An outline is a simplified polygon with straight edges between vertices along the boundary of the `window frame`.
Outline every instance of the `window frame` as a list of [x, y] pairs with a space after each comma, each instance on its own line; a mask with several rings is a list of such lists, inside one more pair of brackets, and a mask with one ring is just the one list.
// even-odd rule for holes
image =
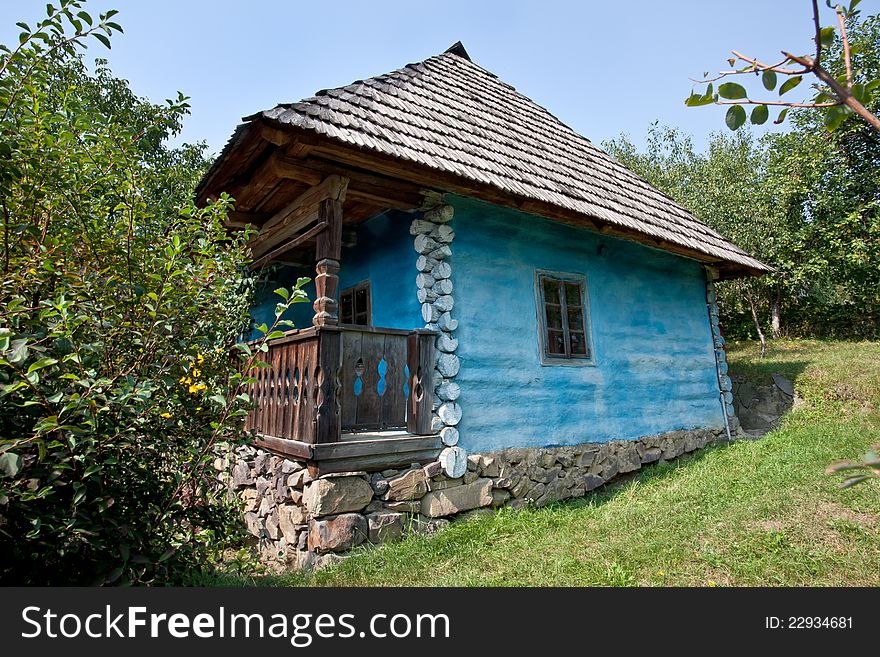
[[[596, 349], [591, 327], [589, 293], [585, 274], [536, 269], [534, 278], [538, 331], [538, 344], [540, 361], [541, 365], [554, 366], [596, 366]], [[581, 294], [581, 309], [584, 337], [589, 356], [551, 354], [549, 348], [549, 332], [546, 319], [546, 303], [543, 283], [547, 278], [562, 283], [568, 282], [579, 285]], [[563, 325], [563, 334], [566, 338], [566, 348], [569, 349], [570, 334], [568, 326], [567, 306], [563, 305], [565, 301], [564, 293], [560, 299], [561, 313]], [[563, 307], [567, 312], [561, 312]]]
[[[369, 279], [346, 288], [339, 291], [339, 299], [338, 303], [340, 324], [351, 326], [366, 326], [373, 327], [372, 312], [372, 293], [370, 281]], [[367, 292], [366, 324], [360, 324], [354, 323], [357, 319], [357, 308], [354, 306], [357, 292], [365, 288]], [[342, 321], [343, 296], [351, 293], [352, 299], [352, 323], [347, 323]]]

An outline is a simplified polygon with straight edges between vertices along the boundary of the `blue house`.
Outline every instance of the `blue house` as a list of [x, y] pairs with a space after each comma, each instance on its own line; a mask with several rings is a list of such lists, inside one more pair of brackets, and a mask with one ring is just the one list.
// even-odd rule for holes
[[382, 469], [442, 458], [447, 471], [461, 470], [464, 455], [508, 448], [558, 446], [636, 439], [683, 429], [726, 429], [735, 422], [713, 288], [713, 281], [760, 274], [769, 270], [538, 105], [472, 61], [460, 43], [443, 53], [394, 71], [246, 117], [199, 187], [201, 203], [228, 191], [237, 201], [230, 226], [254, 225], [260, 229], [252, 244], [254, 267], [264, 271], [266, 283], [252, 312], [257, 323], [271, 316], [276, 301], [271, 291], [307, 275], [313, 307], [301, 304], [291, 316], [298, 328], [270, 345], [269, 368], [257, 370], [252, 392], [257, 405], [247, 421], [261, 447], [308, 464], [314, 473]]

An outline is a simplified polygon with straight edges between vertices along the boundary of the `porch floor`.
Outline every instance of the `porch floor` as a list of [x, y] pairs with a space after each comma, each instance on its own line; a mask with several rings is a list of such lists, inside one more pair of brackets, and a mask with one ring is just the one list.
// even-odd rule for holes
[[414, 434], [409, 433], [404, 429], [388, 429], [384, 430], [376, 430], [354, 431], [342, 432], [339, 442], [360, 441], [366, 441], [396, 438], [413, 438], [418, 437]]
[[412, 434], [403, 429], [384, 430], [341, 433], [339, 442], [314, 444], [262, 434], [258, 435], [256, 445], [288, 458], [308, 462], [310, 469], [315, 476], [332, 472], [375, 471], [431, 461], [437, 458], [443, 447], [439, 434], [422, 435]]

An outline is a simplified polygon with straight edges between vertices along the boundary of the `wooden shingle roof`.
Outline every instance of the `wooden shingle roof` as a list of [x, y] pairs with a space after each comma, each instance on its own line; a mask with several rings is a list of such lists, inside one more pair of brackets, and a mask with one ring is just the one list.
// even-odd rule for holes
[[478, 185], [491, 187], [519, 198], [531, 199], [589, 217], [627, 232], [637, 233], [730, 263], [756, 274], [770, 269], [695, 218], [689, 212], [553, 116], [548, 111], [470, 60], [460, 43], [445, 52], [387, 74], [326, 90], [296, 103], [284, 104], [244, 119], [250, 121], [260, 120], [315, 133], [345, 144], [460, 177]]

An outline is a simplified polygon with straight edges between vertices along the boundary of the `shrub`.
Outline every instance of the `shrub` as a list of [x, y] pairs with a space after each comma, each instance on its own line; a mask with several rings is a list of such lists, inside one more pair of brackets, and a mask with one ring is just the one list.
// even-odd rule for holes
[[[215, 498], [203, 472], [218, 441], [241, 441], [240, 422], [249, 402], [230, 351], [247, 322], [251, 281], [246, 269], [248, 233], [229, 234], [222, 223], [232, 200], [225, 197], [200, 210], [190, 204], [192, 186], [204, 170], [203, 145], [168, 149], [162, 142], [179, 131], [188, 106], [183, 95], [159, 107], [135, 96], [125, 81], [114, 79], [101, 59], [90, 72], [81, 57], [87, 40], [95, 38], [109, 45], [108, 36], [120, 30], [111, 11], [94, 20], [76, 0], [65, 0], [34, 28], [24, 24], [18, 47], [3, 48], [0, 72], [0, 339], [0, 578], [7, 583], [76, 583], [175, 582], [194, 569], [210, 568], [235, 526], [235, 511]], [[306, 297], [298, 287], [282, 307]], [[242, 357], [253, 359], [256, 353], [243, 346]]]

